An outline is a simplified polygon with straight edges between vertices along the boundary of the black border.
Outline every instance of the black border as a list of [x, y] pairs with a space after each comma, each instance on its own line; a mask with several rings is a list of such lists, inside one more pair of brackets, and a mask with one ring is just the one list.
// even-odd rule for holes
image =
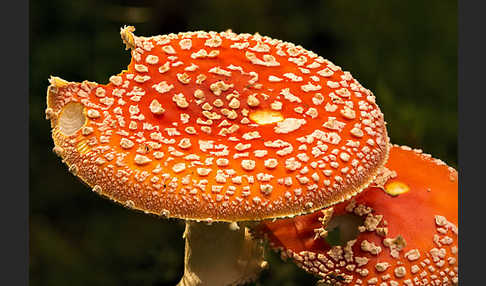
[[486, 49], [484, 28], [486, 24], [484, 13], [486, 6], [484, 1], [458, 1], [459, 39], [458, 51], [459, 55], [458, 72], [458, 86], [459, 132], [458, 136], [459, 154], [459, 225], [460, 232], [459, 237], [459, 277], [460, 285], [485, 285], [482, 276], [485, 272], [484, 267], [484, 237], [482, 233], [484, 229], [484, 192], [485, 186], [484, 180], [485, 142], [482, 138], [485, 130], [484, 109], [486, 95], [481, 86], [484, 82], [486, 61], [484, 54]]
[[29, 0], [24, 0], [3, 2], [1, 22], [2, 28], [1, 38], [2, 56], [2, 96], [3, 101], [1, 105], [2, 125], [2, 147], [1, 156], [3, 164], [2, 168], [1, 207], [2, 213], [1, 232], [2, 246], [1, 257], [5, 264], [2, 268], [1, 285], [28, 285], [28, 251], [29, 247], [28, 240], [29, 225], [28, 220], [28, 197], [29, 183], [28, 179], [29, 153], [29, 106], [28, 102], [29, 88], [29, 47], [28, 43], [29, 27]]

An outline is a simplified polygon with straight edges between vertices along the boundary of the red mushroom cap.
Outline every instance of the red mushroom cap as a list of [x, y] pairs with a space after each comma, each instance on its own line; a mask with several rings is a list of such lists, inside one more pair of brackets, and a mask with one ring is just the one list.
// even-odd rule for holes
[[[291, 257], [302, 268], [323, 278], [324, 282], [338, 285], [456, 285], [458, 280], [457, 260], [458, 256], [458, 189], [457, 172], [440, 161], [418, 151], [405, 147], [392, 146], [384, 174], [388, 179], [384, 185], [369, 187], [350, 201], [343, 202], [332, 208], [291, 219], [284, 219], [273, 222], [262, 222], [257, 229], [257, 233], [266, 235], [274, 248], [281, 250], [282, 256]], [[357, 237], [346, 241], [341, 241], [342, 246], [331, 242], [330, 238], [334, 222], [351, 214], [360, 218], [356, 233]], [[339, 232], [343, 234], [343, 229], [353, 221], [349, 219], [341, 223]]]
[[253, 220], [306, 213], [347, 199], [367, 186], [385, 161], [388, 150], [388, 140], [384, 120], [372, 93], [360, 85], [351, 75], [329, 61], [299, 46], [264, 36], [226, 32], [190, 32], [150, 37], [136, 37], [132, 26], [121, 29], [122, 39], [131, 50], [132, 58], [127, 70], [115, 76], [105, 85], [90, 82], [76, 83], [53, 77], [48, 92], [46, 113], [52, 124], [55, 149], [74, 173], [99, 193], [133, 208], [156, 214], [187, 219], [224, 221]]

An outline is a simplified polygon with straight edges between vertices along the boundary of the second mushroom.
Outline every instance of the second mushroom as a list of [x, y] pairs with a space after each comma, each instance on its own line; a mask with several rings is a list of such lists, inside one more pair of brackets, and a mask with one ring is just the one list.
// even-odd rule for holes
[[399, 286], [427, 285], [442, 286], [458, 285], [458, 188], [457, 171], [420, 150], [394, 145], [390, 151], [390, 157], [385, 167], [371, 186], [350, 200], [314, 213], [294, 218], [262, 223], [254, 229], [255, 233], [268, 239], [272, 247], [280, 252], [282, 257], [292, 259], [297, 265], [320, 278], [323, 285], [376, 285]]

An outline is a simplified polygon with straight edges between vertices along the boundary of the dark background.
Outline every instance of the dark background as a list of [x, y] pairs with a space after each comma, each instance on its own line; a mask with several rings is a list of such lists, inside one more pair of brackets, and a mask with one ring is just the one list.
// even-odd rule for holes
[[[208, 30], [221, 31], [230, 28], [236, 32], [254, 32], [302, 45], [349, 71], [367, 88], [373, 91], [384, 114], [392, 142], [421, 149], [457, 168], [457, 2], [448, 0], [372, 1], [339, 0], [333, 1], [265, 1], [261, 0], [229, 1], [51, 1], [31, 0], [30, 5], [30, 242], [30, 285], [68, 286], [85, 285], [175, 285], [183, 272], [183, 223], [176, 220], [165, 220], [130, 211], [101, 198], [76, 179], [53, 153], [49, 122], [44, 119], [45, 98], [49, 75], [56, 75], [70, 81], [90, 80], [105, 83], [111, 75], [116, 74], [128, 65], [130, 57], [120, 39], [119, 28], [126, 24], [135, 25], [137, 35], [145, 36], [191, 30]], [[269, 252], [269, 268], [254, 285], [311, 285], [318, 280], [289, 263], [281, 262], [276, 254]]]

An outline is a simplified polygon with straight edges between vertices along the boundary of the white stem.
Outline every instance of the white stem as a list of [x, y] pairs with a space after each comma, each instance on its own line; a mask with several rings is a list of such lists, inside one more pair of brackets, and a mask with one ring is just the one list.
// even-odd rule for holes
[[186, 222], [186, 228], [184, 233], [185, 243], [185, 272], [178, 286], [202, 286], [206, 285], [217, 286], [238, 285], [246, 283], [254, 280], [266, 265], [266, 261], [263, 260], [263, 247], [260, 241], [254, 240], [251, 236], [247, 227], [243, 226], [239, 227], [234, 223], [230, 224], [226, 223], [213, 223], [211, 226], [201, 222]]

